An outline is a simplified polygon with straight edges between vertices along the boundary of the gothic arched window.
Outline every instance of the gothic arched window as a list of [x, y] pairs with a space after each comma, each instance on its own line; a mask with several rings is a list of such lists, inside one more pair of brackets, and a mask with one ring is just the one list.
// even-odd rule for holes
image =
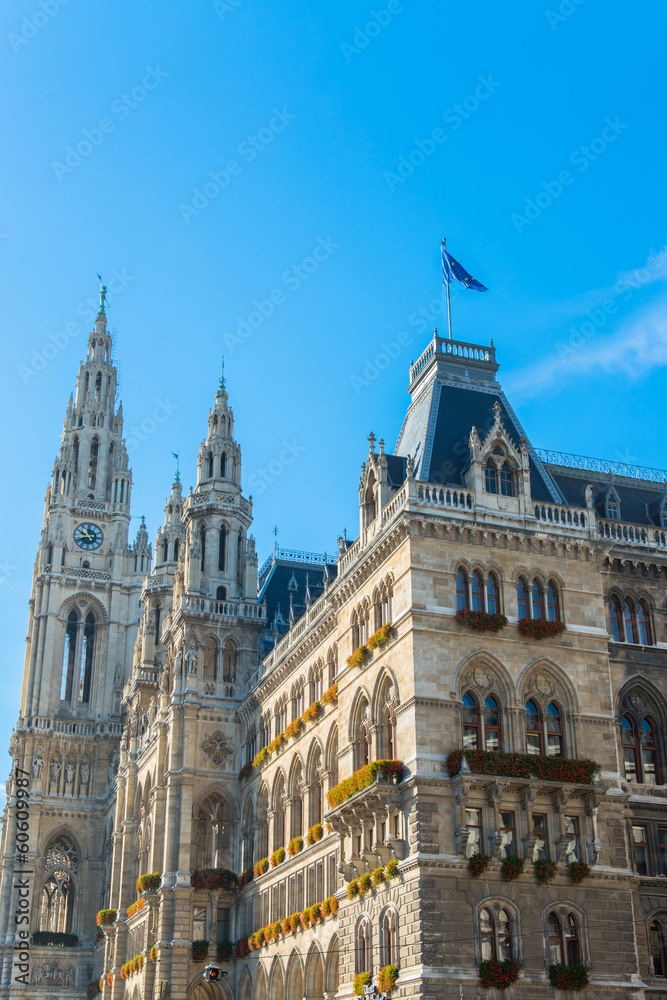
[[236, 658], [237, 652], [236, 647], [232, 639], [228, 639], [224, 645], [223, 656], [223, 681], [230, 683], [236, 682]]
[[95, 489], [96, 485], [98, 461], [99, 447], [99, 438], [95, 435], [91, 442], [90, 449], [88, 473], [87, 485], [89, 489]]
[[470, 692], [465, 692], [462, 698], [463, 706], [463, 749], [484, 749], [488, 751], [502, 750], [502, 735], [501, 712], [499, 703], [495, 696], [489, 694], [484, 701], [483, 709], [480, 713], [476, 697]]
[[553, 582], [549, 581], [546, 592], [546, 597], [547, 619], [550, 621], [559, 621], [559, 609], [558, 592]]
[[490, 572], [487, 580], [486, 591], [487, 612], [490, 614], [498, 614], [500, 610], [499, 591], [498, 583], [495, 574]]
[[366, 918], [362, 918], [357, 928], [356, 943], [356, 961], [357, 973], [364, 972], [372, 972], [371, 926], [370, 921]]
[[200, 569], [203, 574], [205, 569], [206, 549], [206, 530], [203, 526], [200, 530], [200, 544], [201, 552]]
[[502, 496], [514, 496], [513, 485], [513, 479], [511, 471], [504, 462], [500, 469], [498, 478], [500, 489], [499, 491]]
[[495, 494], [498, 492], [497, 485], [497, 476], [495, 468], [491, 462], [487, 462], [485, 469], [485, 491], [491, 494]]
[[532, 700], [528, 700], [525, 705], [526, 715], [526, 731], [527, 753], [530, 755], [541, 755], [544, 751], [541, 714], [537, 705]]
[[534, 619], [543, 618], [544, 616], [543, 600], [542, 589], [539, 581], [536, 578], [533, 582], [531, 592], [531, 617]]
[[381, 941], [381, 962], [383, 966], [394, 964], [398, 965], [399, 948], [398, 947], [398, 928], [397, 923], [398, 919], [396, 911], [388, 908], [382, 916], [380, 921]]
[[614, 641], [622, 641], [623, 632], [622, 619], [622, 614], [619, 600], [616, 596], [612, 596], [609, 602], [610, 619], [611, 629], [611, 636]]
[[94, 659], [95, 639], [95, 632], [96, 624], [94, 616], [90, 611], [85, 619], [83, 630], [81, 648], [80, 671], [80, 687], [79, 696], [81, 703], [89, 703]]
[[219, 647], [215, 638], [211, 636], [206, 638], [204, 646], [204, 664], [203, 673], [204, 679], [208, 680], [217, 681], [219, 674]]
[[227, 529], [223, 524], [219, 532], [218, 559], [218, 571], [225, 571], [226, 551], [226, 545]]
[[75, 879], [78, 862], [78, 852], [70, 836], [60, 835], [53, 839], [46, 850], [45, 859], [45, 875], [43, 884], [40, 923], [40, 930], [45, 931], [71, 933], [75, 886]]
[[665, 945], [665, 939], [663, 929], [659, 921], [655, 920], [650, 924], [649, 933], [650, 952], [653, 966], [653, 974], [657, 977], [663, 977], [667, 976], [667, 959]]
[[214, 461], [213, 456], [210, 451], [207, 457], [207, 478], [213, 478], [214, 466]]
[[481, 957], [483, 962], [494, 958], [502, 961], [513, 958], [512, 927], [511, 916], [505, 908], [496, 909], [495, 915], [491, 907], [484, 907], [479, 911], [478, 924]]
[[466, 575], [462, 569], [458, 569], [456, 577], [456, 592], [457, 610], [467, 610], [469, 606], [467, 579]]
[[547, 921], [549, 960], [551, 964], [563, 964], [568, 966], [580, 963], [581, 948], [580, 943], [579, 924], [577, 918], [573, 913], [569, 913], [562, 919], [557, 913], [552, 911], [548, 916]]
[[179, 553], [179, 541], [177, 538], [174, 543], [174, 561], [178, 563]]
[[65, 643], [63, 663], [60, 700], [71, 701], [72, 695], [74, 674], [76, 659], [76, 652], [78, 629], [78, 616], [76, 611], [72, 610], [68, 615], [65, 633]]
[[655, 730], [652, 720], [647, 716], [641, 719], [639, 728], [628, 715], [624, 715], [621, 720], [621, 726], [625, 777], [628, 782], [654, 785], [660, 783], [660, 772]]
[[161, 606], [160, 602], [156, 602], [155, 607], [155, 642], [157, 646], [160, 642], [161, 626], [162, 623], [161, 618]]
[[220, 477], [225, 479], [226, 469], [226, 454], [223, 452], [220, 457]]
[[636, 614], [637, 622], [638, 640], [641, 645], [651, 645], [652, 643], [648, 611], [644, 601], [640, 600], [637, 605], [637, 610]]
[[473, 611], [484, 611], [483, 590], [483, 586], [481, 574], [476, 570], [472, 573], [471, 580], [471, 586], [472, 608]]
[[517, 592], [518, 614], [519, 619], [526, 618], [528, 617], [528, 600], [527, 585], [524, 578], [520, 577], [517, 583]]
[[212, 793], [201, 803], [196, 812], [194, 826], [194, 852], [196, 868], [230, 868], [230, 845], [231, 825], [229, 813], [225, 800], [218, 793]]

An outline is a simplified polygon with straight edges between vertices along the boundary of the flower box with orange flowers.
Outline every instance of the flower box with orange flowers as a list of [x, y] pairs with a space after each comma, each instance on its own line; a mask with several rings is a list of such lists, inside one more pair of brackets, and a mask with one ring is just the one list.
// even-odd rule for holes
[[338, 683], [335, 683], [322, 694], [322, 703], [328, 706], [336, 704], [338, 699]]
[[371, 654], [369, 648], [365, 643], [356, 648], [346, 661], [348, 667], [361, 666]]
[[366, 765], [332, 788], [327, 794], [328, 803], [330, 808], [335, 808], [374, 782], [379, 773], [386, 781], [397, 783], [401, 780], [403, 769], [401, 760], [377, 760]]

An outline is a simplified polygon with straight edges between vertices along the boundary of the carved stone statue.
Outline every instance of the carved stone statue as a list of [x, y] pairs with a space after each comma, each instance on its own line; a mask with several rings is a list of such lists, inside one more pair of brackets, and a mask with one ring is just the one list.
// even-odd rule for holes
[[108, 769], [108, 777], [109, 783], [112, 783], [115, 777], [118, 770], [119, 762], [119, 758], [118, 751], [114, 750], [109, 762]]
[[61, 769], [61, 763], [56, 759], [51, 762], [50, 769], [50, 781], [55, 784], [59, 783], [58, 782]]
[[41, 779], [43, 771], [44, 765], [44, 760], [41, 754], [37, 753], [33, 758], [32, 769], [32, 775], [33, 779]]
[[88, 764], [84, 762], [80, 766], [80, 786], [83, 787], [88, 785], [89, 778], [90, 772], [90, 768]]
[[593, 489], [591, 484], [588, 484], [585, 489], [585, 500], [587, 508], [592, 508], [593, 504]]
[[185, 653], [186, 671], [189, 674], [196, 674], [197, 670], [197, 652], [194, 645], [190, 645]]
[[74, 781], [75, 770], [74, 765], [71, 761], [68, 761], [65, 767], [65, 780], [66, 784], [72, 785]]

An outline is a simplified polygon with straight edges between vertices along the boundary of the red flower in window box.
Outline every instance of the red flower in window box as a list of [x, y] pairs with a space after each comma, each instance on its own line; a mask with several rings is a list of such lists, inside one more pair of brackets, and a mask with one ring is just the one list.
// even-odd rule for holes
[[568, 864], [568, 871], [573, 884], [579, 884], [586, 878], [590, 876], [591, 872], [590, 866], [584, 862], [579, 861], [575, 861]]
[[398, 967], [394, 964], [390, 964], [379, 969], [378, 976], [378, 988], [383, 993], [391, 992], [395, 984], [398, 977]]
[[471, 772], [521, 778], [533, 777], [542, 780], [581, 784], [591, 784], [600, 767], [596, 762], [586, 759], [572, 759], [542, 755], [531, 755], [472, 749], [465, 750], [457, 749], [448, 754], [446, 764], [449, 775], [453, 777], [460, 772], [464, 755]]
[[254, 768], [253, 762], [247, 762], [241, 769], [238, 776], [238, 781], [240, 782], [251, 775]]
[[305, 722], [309, 722], [314, 721], [318, 718], [322, 711], [322, 707], [320, 701], [316, 700], [305, 710], [301, 718]]
[[482, 611], [460, 610], [455, 615], [457, 623], [478, 632], [492, 632], [496, 633], [502, 630], [508, 624], [508, 620], [506, 616], [499, 614], [490, 614]]
[[502, 860], [501, 867], [502, 877], [504, 881], [512, 881], [518, 879], [523, 872], [524, 868], [524, 860], [515, 855], [508, 855]]
[[518, 980], [520, 971], [518, 963], [516, 961], [509, 959], [502, 961], [495, 959], [491, 959], [481, 963], [479, 970], [479, 976], [482, 986], [487, 989], [494, 988], [501, 990], [506, 989]]
[[398, 859], [391, 859], [387, 864], [385, 868], [385, 876], [387, 880], [391, 880], [398, 877]]
[[308, 845], [312, 845], [322, 839], [324, 831], [321, 823], [316, 823], [307, 832], [307, 841]]
[[472, 854], [468, 860], [468, 870], [473, 878], [479, 878], [485, 872], [489, 865], [491, 860], [491, 857], [480, 852], [477, 852]]
[[562, 964], [557, 963], [551, 965], [549, 969], [549, 981], [554, 988], [560, 990], [568, 990], [578, 991], [583, 989], [590, 984], [590, 978], [588, 970], [585, 965], [579, 964], [571, 965], [567, 966]]
[[270, 860], [271, 868], [276, 867], [280, 864], [285, 860], [286, 853], [284, 847], [280, 847], [271, 854]]
[[192, 960], [197, 963], [205, 961], [208, 956], [209, 944], [208, 940], [197, 940], [192, 942]]
[[255, 863], [254, 868], [254, 874], [255, 878], [258, 878], [266, 872], [269, 868], [269, 857], [261, 859]]
[[297, 738], [303, 728], [304, 724], [302, 717], [299, 717], [293, 721], [286, 727], [284, 737], [293, 739]]
[[552, 621], [542, 618], [521, 618], [518, 623], [519, 630], [524, 636], [538, 640], [546, 638], [554, 637], [565, 631], [566, 627], [565, 623], [558, 621]]
[[370, 972], [361, 972], [355, 976], [353, 984], [353, 993], [357, 996], [363, 996], [364, 992], [364, 987], [370, 984], [371, 980], [371, 976]]
[[346, 662], [348, 667], [361, 666], [368, 657], [370, 653], [369, 648], [365, 643], [356, 648], [352, 654], [348, 657]]
[[349, 900], [355, 899], [359, 894], [359, 880], [356, 878], [350, 881], [347, 886], [347, 896]]
[[549, 885], [557, 873], [557, 864], [553, 861], [549, 859], [539, 859], [534, 862], [534, 868], [536, 879], [540, 885]]
[[303, 849], [303, 837], [299, 836], [294, 838], [289, 842], [288, 847], [288, 853], [290, 857], [294, 857], [296, 854], [300, 853]]
[[322, 703], [326, 705], [333, 705], [337, 702], [338, 698], [338, 683], [334, 683], [331, 687], [324, 692], [322, 696]]

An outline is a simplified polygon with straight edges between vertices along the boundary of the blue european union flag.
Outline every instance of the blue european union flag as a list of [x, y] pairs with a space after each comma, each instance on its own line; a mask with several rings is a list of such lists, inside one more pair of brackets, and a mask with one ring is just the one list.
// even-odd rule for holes
[[442, 271], [443, 283], [449, 283], [455, 279], [463, 283], [465, 287], [483, 292], [489, 289], [468, 273], [462, 265], [446, 251], [445, 246], [441, 244], [442, 258]]

